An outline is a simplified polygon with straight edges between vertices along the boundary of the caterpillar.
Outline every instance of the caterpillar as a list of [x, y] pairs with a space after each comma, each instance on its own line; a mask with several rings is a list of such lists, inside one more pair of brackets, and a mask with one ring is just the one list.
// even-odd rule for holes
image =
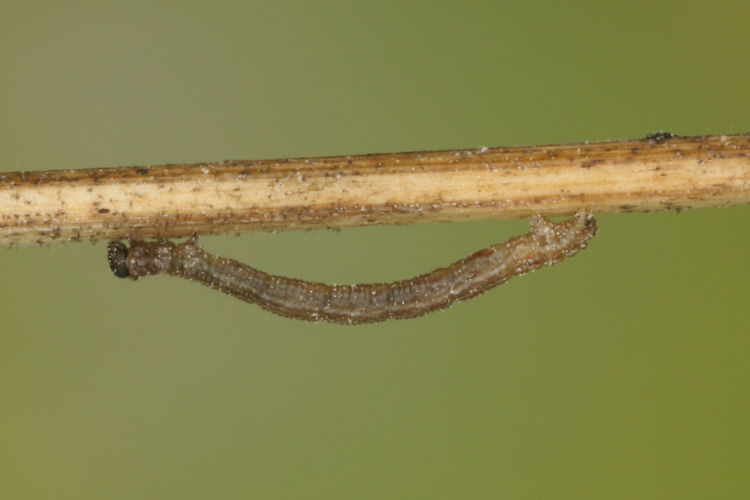
[[483, 249], [453, 264], [410, 279], [388, 283], [331, 285], [272, 275], [233, 260], [213, 255], [201, 249], [195, 235], [179, 245], [159, 237], [156, 241], [131, 240], [129, 247], [119, 240], [110, 241], [107, 252], [110, 268], [117, 277], [136, 279], [141, 276], [167, 274], [198, 282], [280, 315], [303, 320], [355, 324], [416, 317], [476, 296], [512, 278], [558, 262], [583, 250], [598, 229], [592, 213], [581, 210], [565, 221], [554, 223], [539, 216], [531, 217], [529, 232]]

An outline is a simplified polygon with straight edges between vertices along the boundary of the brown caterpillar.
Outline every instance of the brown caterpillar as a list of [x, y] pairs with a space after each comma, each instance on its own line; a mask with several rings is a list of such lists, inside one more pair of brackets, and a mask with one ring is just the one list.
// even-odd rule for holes
[[120, 241], [111, 241], [108, 246], [108, 263], [117, 277], [135, 279], [145, 275], [168, 274], [194, 280], [280, 315], [298, 319], [353, 324], [415, 317], [481, 294], [515, 276], [522, 275], [546, 265], [552, 265], [584, 249], [597, 230], [595, 219], [590, 212], [578, 211], [572, 218], [555, 224], [537, 215], [530, 220], [530, 232], [481, 250], [445, 268], [440, 268], [414, 278], [390, 283], [343, 285], [330, 285], [271, 275], [235, 261], [210, 254], [201, 249], [195, 236], [180, 245], [161, 238], [152, 242], [131, 240], [130, 248]]

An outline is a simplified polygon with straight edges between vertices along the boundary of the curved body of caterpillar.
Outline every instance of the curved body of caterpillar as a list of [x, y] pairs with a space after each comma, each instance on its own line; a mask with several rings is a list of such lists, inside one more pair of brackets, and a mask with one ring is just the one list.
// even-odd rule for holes
[[581, 210], [569, 219], [555, 224], [540, 217], [532, 217], [530, 232], [481, 250], [445, 268], [440, 268], [415, 278], [389, 283], [330, 285], [271, 275], [235, 261], [209, 254], [200, 248], [195, 237], [179, 245], [163, 239], [152, 242], [133, 240], [129, 248], [119, 241], [111, 241], [108, 247], [108, 261], [115, 276], [136, 279], [143, 275], [168, 274], [196, 281], [283, 316], [306, 320], [352, 324], [415, 317], [481, 294], [515, 276], [522, 275], [546, 265], [552, 265], [584, 249], [597, 230], [594, 215]]

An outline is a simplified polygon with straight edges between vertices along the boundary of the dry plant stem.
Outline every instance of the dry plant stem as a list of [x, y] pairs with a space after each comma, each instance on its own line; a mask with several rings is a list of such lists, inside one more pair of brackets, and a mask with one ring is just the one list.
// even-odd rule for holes
[[528, 217], [570, 214], [579, 209], [607, 213], [750, 204], [750, 134], [692, 137], [679, 137], [661, 133], [637, 140], [524, 147], [483, 148], [464, 150], [298, 159], [248, 161], [2, 174], [0, 178], [0, 246], [57, 241], [165, 237], [338, 226]]

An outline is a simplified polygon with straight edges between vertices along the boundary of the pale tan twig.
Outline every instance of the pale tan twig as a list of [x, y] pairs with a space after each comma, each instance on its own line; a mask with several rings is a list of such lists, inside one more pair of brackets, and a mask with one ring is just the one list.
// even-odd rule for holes
[[750, 134], [692, 137], [680, 137], [660, 133], [638, 140], [523, 147], [478, 148], [465, 150], [298, 159], [245, 161], [78, 170], [5, 173], [0, 176], [0, 245], [140, 237], [170, 237], [250, 231], [478, 219], [513, 218], [570, 214], [579, 209], [607, 213], [750, 204]]

